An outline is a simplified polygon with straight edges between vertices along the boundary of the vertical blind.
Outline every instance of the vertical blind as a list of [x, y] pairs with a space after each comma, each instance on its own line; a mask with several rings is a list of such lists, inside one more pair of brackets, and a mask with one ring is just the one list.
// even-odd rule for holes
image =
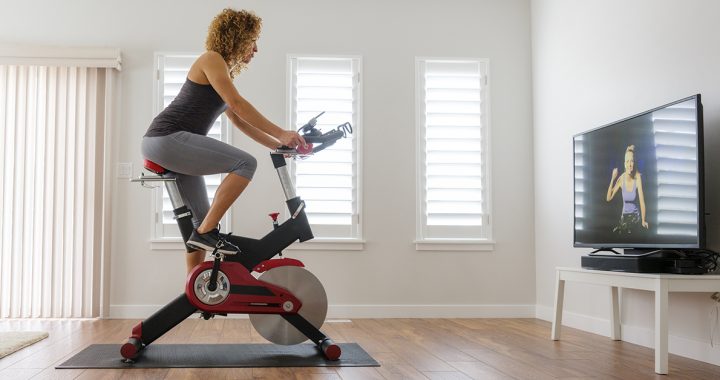
[[105, 122], [110, 102], [109, 93], [112, 84], [111, 69], [78, 67], [0, 65], [0, 180], [0, 234], [0, 317], [97, 317], [99, 310], [99, 257], [103, 224], [102, 220]]
[[[359, 238], [359, 217], [357, 143], [356, 132], [316, 155], [294, 162], [294, 172], [297, 192], [307, 204], [306, 213], [317, 237], [334, 238]], [[350, 122], [357, 133], [359, 108], [359, 58], [323, 57], [290, 57], [291, 77], [290, 125], [300, 128], [309, 120], [322, 112], [326, 112], [318, 119], [317, 128], [326, 132], [345, 122]]]
[[[170, 104], [178, 94], [186, 79], [190, 68], [199, 55], [195, 54], [157, 54], [157, 90], [156, 115]], [[174, 219], [173, 208], [168, 194], [163, 185], [157, 196], [161, 198], [156, 203], [161, 206], [155, 210], [156, 232], [156, 238], [180, 237], [180, 232]], [[217, 119], [207, 135], [221, 141], [228, 141], [227, 124], [227, 117], [223, 115]], [[209, 199], [211, 203], [222, 180], [221, 174], [204, 176]], [[227, 226], [228, 214], [222, 219], [222, 225]]]
[[422, 200], [419, 207], [419, 238], [480, 239], [488, 237], [489, 212], [487, 206], [487, 172], [486, 153], [487, 119], [486, 63], [478, 60], [444, 60], [418, 59], [418, 86], [419, 154], [419, 195]]

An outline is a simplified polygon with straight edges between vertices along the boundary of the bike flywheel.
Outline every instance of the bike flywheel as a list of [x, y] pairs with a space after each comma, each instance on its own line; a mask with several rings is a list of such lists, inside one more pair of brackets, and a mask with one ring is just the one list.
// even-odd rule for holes
[[[302, 267], [292, 266], [281, 266], [269, 270], [263, 273], [258, 279], [283, 288], [289, 291], [303, 303], [298, 314], [319, 330], [325, 320], [328, 305], [326, 292], [320, 281], [310, 272]], [[305, 335], [288, 322], [282, 316], [275, 314], [249, 314], [250, 320], [252, 325], [259, 334], [272, 343], [283, 345], [292, 345], [301, 343], [308, 339]]]

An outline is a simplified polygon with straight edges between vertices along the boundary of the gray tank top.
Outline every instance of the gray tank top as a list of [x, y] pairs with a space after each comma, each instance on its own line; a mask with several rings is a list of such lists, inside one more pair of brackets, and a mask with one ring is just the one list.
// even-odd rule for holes
[[634, 183], [632, 191], [626, 189], [626, 185], [624, 182], [624, 178], [621, 186], [622, 190], [623, 203], [623, 207], [622, 214], [639, 213], [638, 203], [637, 190], [637, 182]]
[[218, 116], [226, 110], [227, 106], [211, 85], [199, 84], [186, 79], [179, 93], [167, 107], [155, 117], [145, 135], [146, 137], [164, 136], [181, 131], [185, 131], [206, 136]]

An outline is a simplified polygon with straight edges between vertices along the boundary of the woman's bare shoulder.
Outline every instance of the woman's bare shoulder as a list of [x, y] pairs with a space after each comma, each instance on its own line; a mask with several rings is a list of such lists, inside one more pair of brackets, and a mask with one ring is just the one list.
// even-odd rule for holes
[[208, 67], [216, 67], [219, 65], [225, 65], [225, 62], [221, 54], [214, 51], [206, 51], [199, 56], [194, 63], [194, 66], [198, 66], [198, 68], [202, 68], [204, 72]]
[[220, 60], [224, 62], [224, 60], [221, 54], [217, 52], [210, 50], [203, 52], [199, 58], [200, 59], [218, 61], [216, 60]]
[[214, 51], [206, 51], [197, 58], [193, 64], [188, 75], [191, 80], [197, 83], [204, 84], [209, 84], [209, 80], [207, 78], [207, 73], [212, 71], [225, 70], [226, 65], [224, 60], [220, 54]]

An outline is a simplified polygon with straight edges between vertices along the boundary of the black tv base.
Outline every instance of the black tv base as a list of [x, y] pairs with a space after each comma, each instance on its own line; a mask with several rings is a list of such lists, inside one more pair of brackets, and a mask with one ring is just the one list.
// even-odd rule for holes
[[673, 254], [641, 255], [593, 254], [581, 257], [581, 265], [584, 269], [638, 273], [661, 273], [684, 274], [703, 274], [707, 271], [703, 268], [702, 258], [690, 257]]

